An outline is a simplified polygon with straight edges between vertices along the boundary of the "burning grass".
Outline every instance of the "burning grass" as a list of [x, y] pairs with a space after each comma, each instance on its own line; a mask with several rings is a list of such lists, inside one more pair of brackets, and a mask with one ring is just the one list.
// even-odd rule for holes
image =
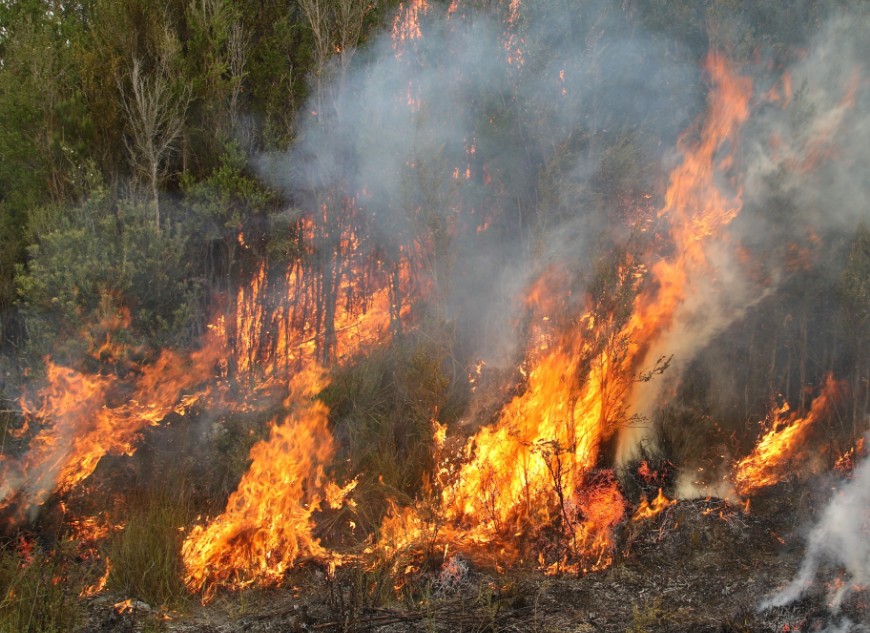
[[[92, 538], [105, 540], [88, 555], [93, 568], [77, 595], [118, 594], [117, 616], [136, 612], [136, 601], [161, 608], [184, 604], [192, 593], [207, 601], [255, 589], [285, 590], [298, 576], [316, 577], [326, 613], [317, 626], [355, 631], [399, 622], [496, 629], [528, 612], [527, 598], [511, 594], [510, 573], [581, 578], [596, 572], [615, 584], [634, 575], [629, 557], [640, 551], [649, 563], [672, 571], [674, 564], [652, 544], [676, 542], [698, 558], [729, 540], [781, 542], [771, 527], [768, 535], [737, 500], [678, 501], [688, 488], [677, 484], [678, 468], [709, 495], [749, 497], [780, 482], [809, 426], [828, 412], [838, 390], [833, 378], [805, 411], [772, 413], [770, 427], [750, 454], [733, 461], [736, 442], [716, 441], [716, 466], [701, 479], [690, 471], [709, 455], [697, 453], [699, 421], [721, 431], [701, 409], [659, 410], [695, 353], [747, 306], [729, 304], [720, 260], [742, 264], [743, 249], [728, 229], [744, 208], [738, 169], [741, 128], [750, 116], [754, 84], [714, 52], [703, 65], [709, 82], [708, 111], [677, 143], [680, 159], [668, 178], [655, 219], [646, 200], [632, 230], [644, 235], [608, 259], [591, 283], [581, 284], [572, 262], [544, 265], [525, 287], [521, 348], [511, 389], [481, 396], [486, 378], [483, 362], [453, 358], [458, 345], [446, 324], [435, 328], [410, 307], [437, 286], [402, 248], [391, 256], [363, 254], [361, 195], [331, 191], [298, 225], [319, 267], [292, 263], [282, 270], [260, 261], [193, 352], [163, 350], [139, 366], [111, 372], [112, 346], [90, 350], [100, 369], [91, 373], [46, 362], [46, 385], [21, 402], [29, 448], [4, 464], [1, 506], [16, 521], [72, 497], [85, 480], [100, 480], [102, 463], [142, 464], [155, 449], [145, 439], [151, 426], [183, 425], [189, 434], [178, 456], [204, 438], [232, 465], [196, 470], [206, 479], [220, 471], [224, 494], [209, 495], [185, 486], [185, 467], [140, 492], [123, 491], [118, 506], [124, 524]], [[66, 584], [68, 554], [61, 547], [46, 555], [9, 550], [6, 612], [17, 627], [58, 628], [68, 605], [66, 594], [51, 587]], [[631, 604], [632, 631], [676, 626], [680, 620], [656, 596]], [[643, 423], [657, 412], [671, 434], [656, 433]], [[482, 419], [475, 399], [490, 396], [498, 404]], [[50, 604], [47, 621], [32, 620], [35, 603]], [[436, 246], [419, 242], [422, 263]], [[347, 227], [332, 226], [332, 214], [343, 214]], [[692, 428], [673, 428], [683, 418], [693, 418]], [[473, 232], [489, 232], [489, 219]]]

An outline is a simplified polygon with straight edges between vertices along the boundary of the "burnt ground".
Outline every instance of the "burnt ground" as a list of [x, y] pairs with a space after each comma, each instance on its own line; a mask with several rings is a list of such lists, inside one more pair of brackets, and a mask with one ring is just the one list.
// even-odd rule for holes
[[113, 607], [119, 596], [102, 596], [90, 603], [88, 623], [80, 631], [160, 631], [183, 633], [253, 633], [309, 631], [436, 632], [592, 632], [637, 633], [678, 632], [823, 631], [827, 633], [861, 631], [870, 620], [867, 591], [852, 592], [835, 614], [827, 605], [827, 595], [840, 572], [836, 569], [823, 570], [803, 599], [791, 605], [760, 612], [756, 605], [792, 579], [803, 557], [803, 537], [810, 519], [825, 500], [784, 484], [753, 500], [751, 511], [717, 500], [679, 502], [654, 518], [629, 523], [620, 530], [618, 560], [607, 570], [582, 576], [548, 577], [534, 570], [515, 570], [500, 574], [460, 562], [461, 573], [448, 578], [433, 571], [412, 575], [397, 599], [392, 575], [344, 567], [331, 580], [313, 565], [296, 571], [285, 588], [221, 594], [206, 607], [193, 606], [184, 613], [159, 613], [140, 602], [120, 616]]

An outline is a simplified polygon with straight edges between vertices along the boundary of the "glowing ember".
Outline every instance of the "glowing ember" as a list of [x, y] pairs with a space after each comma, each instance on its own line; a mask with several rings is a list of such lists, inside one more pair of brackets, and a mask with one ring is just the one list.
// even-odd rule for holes
[[751, 454], [738, 462], [734, 478], [738, 492], [745, 496], [761, 488], [778, 483], [788, 474], [787, 466], [792, 463], [802, 444], [807, 432], [816, 421], [827, 414], [841, 391], [841, 385], [829, 374], [826, 378], [824, 386], [820, 394], [814, 399], [809, 412], [803, 418], [796, 413], [790, 413], [787, 404], [771, 412], [770, 417], [770, 429], [760, 440]]

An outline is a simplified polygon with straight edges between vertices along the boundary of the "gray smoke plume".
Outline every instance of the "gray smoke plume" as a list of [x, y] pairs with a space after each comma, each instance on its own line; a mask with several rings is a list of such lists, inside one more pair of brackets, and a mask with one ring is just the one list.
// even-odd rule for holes
[[675, 143], [679, 131], [692, 119], [702, 90], [701, 73], [680, 47], [659, 36], [638, 32], [614, 3], [594, 2], [578, 7], [573, 3], [522, 6], [515, 24], [506, 27], [504, 14], [461, 9], [450, 15], [433, 3], [420, 20], [420, 38], [396, 42], [386, 33], [357, 53], [354, 67], [334, 71], [334, 80], [311, 103], [296, 146], [289, 152], [263, 161], [268, 177], [298, 195], [311, 195], [308, 205], [330, 187], [358, 194], [373, 230], [372, 249], [411, 251], [420, 242], [435, 243], [433, 261], [427, 263], [441, 317], [454, 324], [469, 356], [497, 365], [513, 360], [519, 341], [517, 323], [523, 312], [521, 290], [551, 262], [569, 262], [583, 284], [603, 243], [625, 238], [613, 235], [616, 226], [594, 181], [604, 162], [624, 160], [606, 152], [616, 138], [645, 139], [630, 147], [637, 163], [650, 162]]
[[[409, 252], [421, 243], [435, 244], [426, 267], [436, 292], [433, 302], [440, 317], [453, 324], [469, 358], [479, 358], [495, 366], [513, 363], [522, 344], [523, 289], [552, 262], [574, 272], [576, 284], [565, 289], [565, 304], [578, 308], [601, 253], [625, 248], [631, 239], [606, 196], [611, 162], [624, 167], [627, 159], [612, 148], [630, 147], [638, 164], [659, 162], [663, 172], [681, 161], [676, 138], [705, 111], [706, 80], [692, 55], [668, 38], [644, 31], [613, 3], [527, 3], [507, 27], [503, 13], [461, 9], [453, 15], [434, 5], [420, 19], [420, 38], [396, 41], [384, 33], [356, 55], [352, 67], [337, 69], [323, 93], [314, 96], [294, 149], [264, 161], [264, 173], [297, 195], [310, 196], [304, 205], [318, 209], [320, 195], [329, 188], [359, 194], [372, 228], [369, 248], [384, 252]], [[724, 195], [741, 195], [743, 211], [731, 225], [708, 241], [711, 269], [691, 278], [690, 298], [678, 308], [671, 326], [648, 351], [645, 369], [661, 356], [674, 356], [665, 376], [637, 386], [629, 413], [648, 418], [675, 393], [687, 367], [711, 342], [777, 289], [790, 273], [786, 245], [833, 232], [847, 234], [870, 215], [864, 166], [868, 163], [867, 89], [854, 79], [868, 57], [865, 11], [829, 19], [809, 44], [807, 56], [788, 70], [793, 94], [780, 84], [785, 69], [757, 65], [736, 70], [754, 79], [753, 113], [743, 130], [737, 161], [717, 176]], [[619, 444], [619, 460], [627, 460], [650, 431], [627, 428]], [[655, 184], [637, 169], [635, 199]], [[781, 93], [777, 101], [763, 96], [773, 86]]]
[[843, 568], [849, 579], [827, 598], [831, 607], [835, 612], [847, 596], [859, 586], [866, 586], [870, 578], [870, 541], [866, 538], [870, 527], [870, 460], [865, 460], [854, 473], [853, 478], [837, 491], [809, 535], [805, 556], [797, 575], [789, 584], [774, 595], [764, 600], [759, 606], [761, 610], [789, 604], [798, 599], [811, 588], [822, 567], [827, 564]]
[[[673, 396], [686, 368], [711, 341], [743, 318], [747, 311], [775, 293], [792, 274], [810, 265], [835, 287], [840, 271], [837, 263], [824, 260], [826, 252], [813, 249], [812, 243], [829, 245], [850, 237], [861, 222], [870, 222], [870, 186], [865, 167], [870, 159], [870, 94], [861, 78], [866, 60], [870, 58], [866, 35], [870, 22], [865, 11], [831, 17], [813, 37], [804, 58], [787, 69], [736, 69], [754, 79], [753, 111], [740, 136], [743, 145], [738, 164], [729, 178], [741, 184], [742, 211], [720, 239], [713, 239], [707, 250], [713, 273], [695, 280], [687, 300], [677, 309], [672, 327], [660, 337], [648, 354], [649, 359], [672, 353], [675, 361], [663, 379], [643, 384], [634, 394], [634, 412], [648, 416]], [[652, 431], [642, 428], [624, 433], [619, 454], [624, 461], [634, 449]], [[796, 261], [795, 254], [800, 244], [807, 244], [804, 261]], [[722, 371], [718, 366], [707, 369], [714, 377]], [[724, 385], [731, 384], [729, 375], [717, 380]]]

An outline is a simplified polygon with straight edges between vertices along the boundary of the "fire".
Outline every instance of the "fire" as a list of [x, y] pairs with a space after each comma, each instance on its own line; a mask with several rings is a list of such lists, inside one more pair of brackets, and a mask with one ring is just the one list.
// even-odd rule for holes
[[83, 588], [79, 595], [80, 598], [87, 598], [96, 596], [105, 589], [109, 576], [111, 573], [112, 567], [110, 559], [107, 556], [105, 563], [105, 571], [96, 582]]
[[[634, 373], [663, 359], [683, 348], [690, 355], [695, 341], [705, 339], [704, 331], [696, 332], [673, 327], [679, 320], [691, 320], [694, 305], [703, 287], [717, 274], [709, 260], [713, 244], [724, 242], [722, 232], [739, 213], [742, 205], [739, 190], [733, 196], [723, 192], [717, 184], [719, 177], [733, 165], [739, 129], [749, 116], [749, 103], [752, 92], [752, 80], [735, 74], [721, 56], [709, 55], [705, 66], [714, 86], [707, 115], [696, 142], [691, 144], [688, 132], [680, 139], [679, 146], [683, 153], [683, 162], [671, 172], [664, 205], [658, 212], [659, 219], [668, 221], [673, 252], [671, 257], [658, 259], [650, 268], [652, 284], [635, 299], [633, 311], [621, 334], [629, 346], [621, 365], [623, 373]], [[631, 409], [641, 414], [651, 411], [658, 396], [659, 385], [645, 379], [626, 396]], [[620, 433], [619, 460], [626, 461], [632, 454], [644, 429], [627, 427]], [[708, 331], [716, 326], [713, 321], [704, 326]]]
[[[327, 384], [326, 372], [317, 361], [318, 349], [306, 323], [300, 329], [289, 319], [284, 319], [279, 328], [281, 344], [267, 362], [267, 372], [273, 381], [288, 375], [288, 395], [283, 403], [288, 412], [284, 421], [272, 424], [269, 437], [255, 445], [250, 452], [251, 465], [230, 497], [224, 513], [204, 525], [194, 526], [183, 544], [182, 553], [186, 571], [185, 582], [191, 590], [202, 593], [206, 602], [220, 586], [237, 589], [253, 585], [267, 586], [280, 583], [288, 570], [294, 567], [301, 558], [314, 558], [333, 566], [341, 563], [341, 557], [328, 551], [314, 535], [315, 525], [313, 515], [321, 509], [321, 501], [334, 510], [355, 503], [347, 497], [359, 483], [357, 478], [342, 487], [326, 479], [325, 471], [336, 451], [328, 425], [328, 407], [316, 398]], [[389, 331], [394, 312], [405, 313], [402, 306], [394, 306], [388, 287], [372, 290], [368, 301], [359, 307], [351, 300], [360, 290], [354, 285], [359, 280], [347, 278], [338, 293], [349, 298], [347, 303], [338, 307], [334, 320], [334, 353], [337, 360], [351, 356], [364, 347], [382, 340]], [[257, 332], [248, 322], [263, 319], [263, 313], [255, 307], [238, 309], [237, 331]], [[262, 302], [260, 274], [243, 296], [246, 303]], [[291, 270], [286, 278], [293, 284], [302, 283]], [[256, 350], [262, 346], [247, 344], [245, 349]], [[347, 248], [353, 250], [355, 245], [348, 241]]]
[[644, 497], [632, 517], [632, 520], [640, 520], [654, 517], [669, 507], [675, 504], [675, 500], [668, 499], [663, 493], [662, 489], [659, 487], [657, 496], [650, 502]]
[[118, 602], [113, 605], [113, 610], [114, 608], [116, 614], [121, 615], [128, 613], [132, 613], [135, 608], [135, 601], [132, 599], [128, 599]]
[[862, 437], [856, 441], [854, 445], [842, 454], [835, 463], [834, 469], [846, 475], [851, 475], [852, 471], [856, 468], [858, 461], [865, 456], [864, 438]]
[[403, 47], [411, 42], [422, 38], [422, 31], [420, 23], [421, 18], [429, 12], [428, 0], [410, 0], [406, 3], [401, 3], [393, 22], [392, 29], [392, 35], [393, 47], [396, 53], [397, 57], [401, 57]]
[[[528, 305], [539, 313], [539, 328], [527, 357], [526, 389], [504, 407], [496, 424], [484, 428], [466, 442], [465, 461], [441, 492], [440, 511], [450, 526], [442, 534], [460, 543], [494, 547], [501, 564], [521, 554], [513, 541], [557, 524], [568, 537], [568, 550], [553, 563], [541, 556], [538, 561], [550, 572], [599, 570], [609, 564], [613, 544], [612, 529], [623, 519], [625, 503], [614, 478], [592, 478], [602, 443], [619, 431], [636, 395], [637, 375], [692, 290], [693, 281], [709, 269], [705, 247], [740, 211], [740, 201], [721, 193], [714, 182], [718, 172], [730, 166], [733, 136], [748, 116], [752, 82], [733, 73], [722, 59], [711, 55], [706, 66], [714, 83], [709, 112], [697, 143], [681, 140], [684, 160], [673, 172], [660, 217], [669, 220], [674, 256], [659, 260], [650, 270], [652, 280], [635, 299], [633, 313], [622, 327], [611, 315], [595, 313], [594, 307], [561, 327], [554, 325], [564, 294], [559, 273], [549, 269], [530, 290]], [[620, 285], [634, 289], [645, 280], [641, 263], [620, 269]], [[419, 533], [421, 523], [402, 517], [403, 521]], [[391, 519], [390, 530], [395, 531], [396, 517]], [[664, 508], [663, 498], [653, 503]], [[658, 359], [662, 369], [669, 361]]]
[[228, 500], [226, 511], [206, 526], [194, 526], [184, 544], [182, 554], [186, 569], [185, 582], [194, 591], [204, 591], [207, 599], [219, 584], [239, 589], [255, 583], [266, 585], [278, 583], [300, 557], [328, 558], [327, 552], [313, 535], [314, 525], [311, 515], [319, 509], [325, 483], [324, 468], [334, 454], [333, 440], [327, 426], [328, 408], [315, 398], [325, 385], [324, 371], [313, 366], [292, 377], [285, 406], [290, 412], [285, 420], [272, 426], [269, 438], [256, 444], [251, 450], [252, 465]]
[[817, 420], [827, 415], [842, 389], [842, 385], [829, 374], [826, 378], [821, 392], [813, 401], [809, 412], [803, 417], [796, 413], [789, 414], [789, 408], [787, 404], [772, 411], [770, 415], [770, 429], [759, 441], [752, 453], [737, 463], [734, 478], [738, 492], [744, 497], [761, 488], [775, 484], [782, 480], [787, 474], [786, 466], [794, 460], [808, 431]]
[[359, 481], [357, 477], [344, 486], [339, 486], [333, 482], [328, 482], [325, 491], [325, 498], [329, 507], [336, 510], [340, 509], [346, 503], [351, 507], [355, 506], [355, 502], [347, 497], [357, 486]]
[[[99, 374], [87, 374], [46, 361], [46, 384], [32, 401], [22, 397], [21, 405], [26, 421], [39, 421], [41, 429], [31, 441], [27, 453], [16, 466], [22, 480], [20, 513], [42, 504], [50, 493], [68, 491], [90, 476], [105, 454], [133, 454], [141, 431], [150, 426], [158, 425], [166, 416], [178, 409], [179, 401], [186, 395], [184, 402], [189, 407], [200, 395], [184, 394], [211, 378], [216, 364], [226, 354], [221, 322], [211, 328], [200, 349], [186, 355], [165, 349], [153, 364], [142, 366], [137, 373], [125, 378]], [[8, 476], [0, 506], [9, 506], [18, 490], [11, 488]]]

